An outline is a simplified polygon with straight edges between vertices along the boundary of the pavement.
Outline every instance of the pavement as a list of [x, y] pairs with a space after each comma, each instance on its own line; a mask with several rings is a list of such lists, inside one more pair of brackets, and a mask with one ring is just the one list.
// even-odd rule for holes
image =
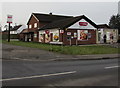
[[[90, 55], [68, 55], [60, 54], [52, 52], [39, 49], [27, 47], [18, 46], [5, 44], [2, 44], [2, 60], [14, 60], [12, 59], [17, 60], [27, 60], [31, 61], [35, 60], [36, 62], [36, 60], [41, 61], [56, 61], [71, 60], [94, 60], [98, 59], [96, 60], [103, 59], [110, 59], [119, 58], [120, 56], [120, 54], [106, 54]], [[119, 45], [114, 45], [114, 47], [118, 46]]]

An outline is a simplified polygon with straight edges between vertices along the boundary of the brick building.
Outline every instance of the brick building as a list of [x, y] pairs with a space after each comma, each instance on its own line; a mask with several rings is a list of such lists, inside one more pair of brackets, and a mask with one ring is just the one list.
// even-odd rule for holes
[[95, 44], [97, 41], [97, 39], [96, 39], [98, 35], [97, 34], [97, 29], [101, 27], [97, 25], [87, 17], [83, 15], [74, 17], [72, 16], [71, 16], [53, 15], [52, 13], [48, 14], [32, 13], [32, 14], [27, 24], [28, 26], [28, 28], [23, 30], [20, 35], [20, 39], [24, 41], [30, 41], [44, 43], [56, 44], [71, 45], [88, 44]]

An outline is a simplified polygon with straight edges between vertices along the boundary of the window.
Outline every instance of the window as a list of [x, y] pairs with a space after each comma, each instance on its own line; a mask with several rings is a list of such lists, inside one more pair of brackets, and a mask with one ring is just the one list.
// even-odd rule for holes
[[38, 27], [37, 26], [37, 23], [34, 23], [34, 28]]
[[32, 25], [29, 25], [29, 28], [32, 28]]
[[78, 30], [78, 40], [88, 40], [88, 30]]

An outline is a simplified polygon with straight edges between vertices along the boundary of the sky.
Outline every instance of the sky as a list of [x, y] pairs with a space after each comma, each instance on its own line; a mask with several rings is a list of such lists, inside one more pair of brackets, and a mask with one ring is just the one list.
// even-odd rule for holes
[[31, 13], [35, 13], [35, 12], [39, 13], [43, 13], [48, 14], [51, 12], [54, 14], [58, 15], [62, 15], [75, 16], [85, 15], [89, 18], [94, 22], [97, 24], [108, 24], [111, 16], [114, 15], [116, 15], [118, 12], [118, 0], [109, 2], [108, 1], [104, 2], [94, 2], [96, 1], [89, 2], [84, 0], [84, 2], [72, 2], [74, 1], [68, 2], [60, 2], [51, 1], [53, 2], [48, 2], [45, 0], [45, 2], [14, 2], [4, 2], [0, 3], [1, 9], [0, 7], [0, 12], [2, 12], [2, 16], [0, 13], [0, 19], [3, 19], [1, 20], [0, 21], [0, 25], [1, 23], [3, 27], [5, 25], [7, 20], [7, 16], [8, 14], [13, 15], [13, 26], [15, 23], [20, 24], [27, 24], [28, 21], [30, 17]]

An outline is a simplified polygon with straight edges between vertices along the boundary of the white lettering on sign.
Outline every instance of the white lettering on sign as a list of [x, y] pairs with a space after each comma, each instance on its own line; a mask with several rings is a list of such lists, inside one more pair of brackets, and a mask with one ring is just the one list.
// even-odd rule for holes
[[7, 23], [12, 23], [12, 15], [7, 15]]

